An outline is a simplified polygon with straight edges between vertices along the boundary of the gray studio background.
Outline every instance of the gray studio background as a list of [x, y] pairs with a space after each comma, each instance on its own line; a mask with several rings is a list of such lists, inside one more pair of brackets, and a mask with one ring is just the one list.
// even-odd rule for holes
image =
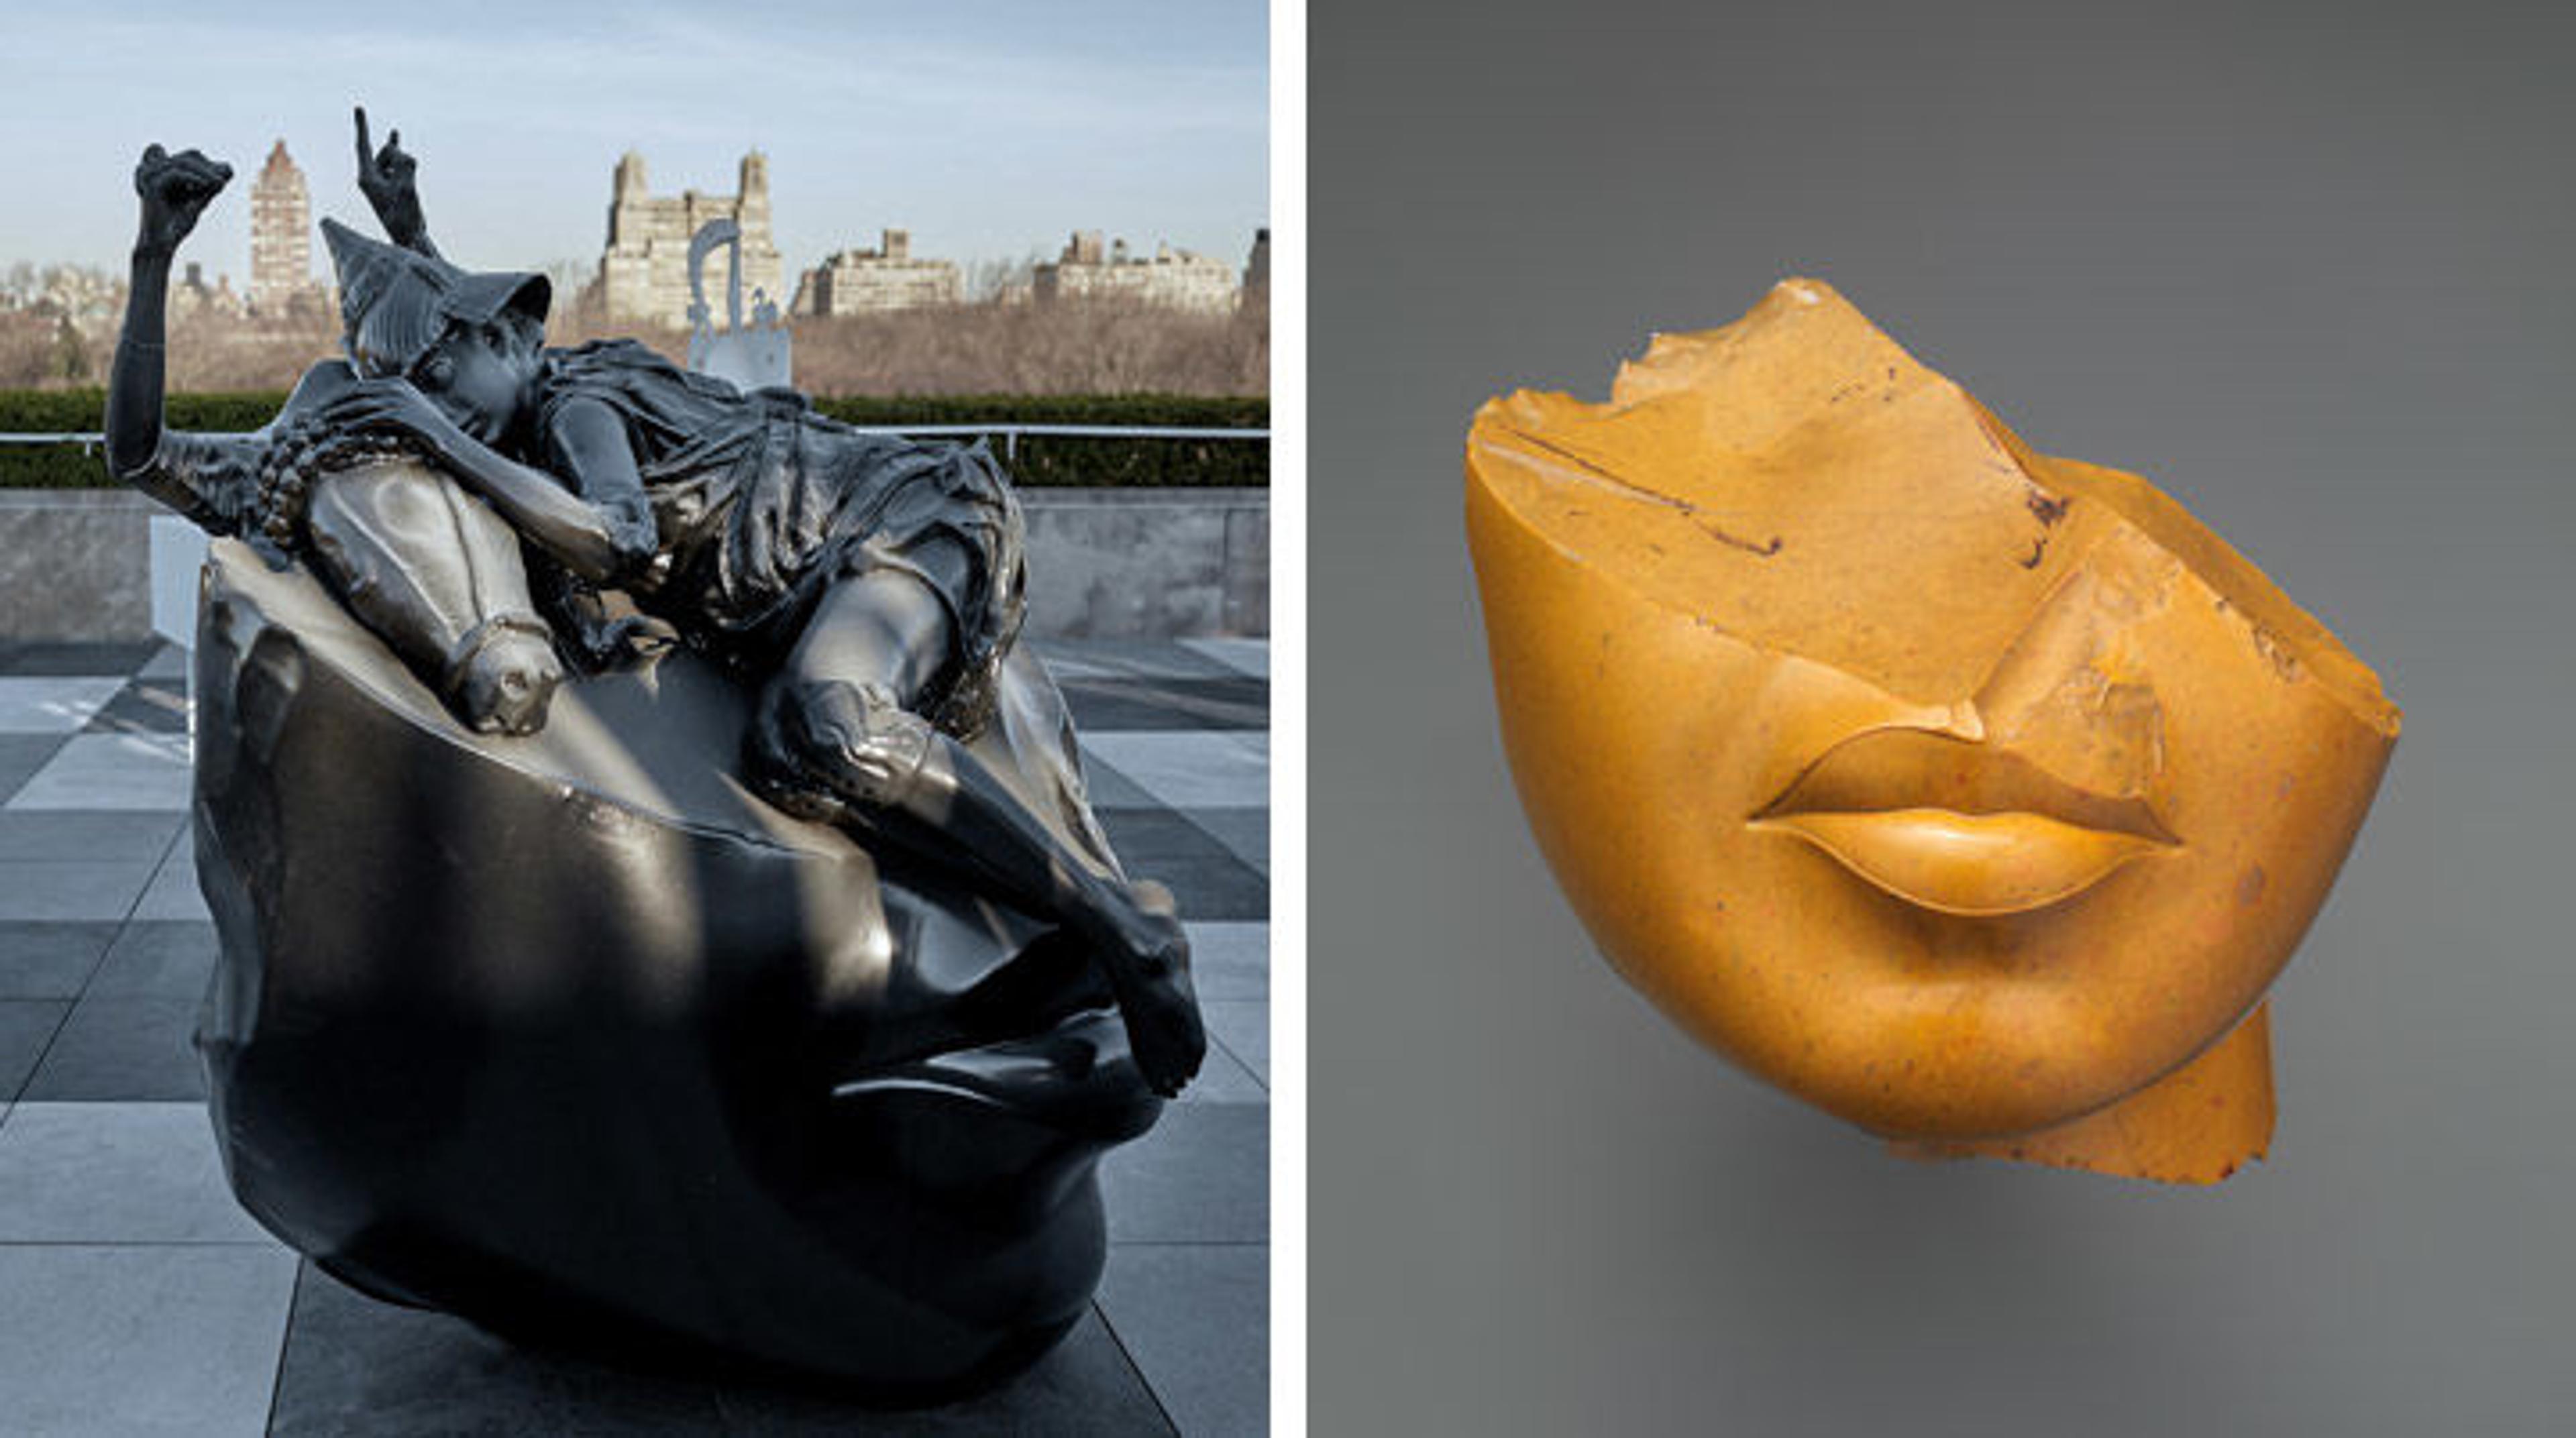
[[[1735, 5], [1311, 3], [1311, 1395], [1318, 1433], [2536, 1434], [2576, 1431], [2576, 504], [2576, 36], [2564, 6]], [[2272, 1159], [2218, 1190], [2186, 1191], [2006, 1165], [1911, 1166], [1689, 1045], [1600, 964], [1545, 873], [1507, 784], [1460, 525], [1460, 437], [1479, 400], [1521, 383], [1599, 397], [1651, 332], [1730, 322], [1780, 276], [1820, 275], [2044, 449], [2144, 472], [2243, 549], [2382, 673], [2408, 725], [2377, 807], [2330, 903], [2274, 996], [2281, 1121]]]

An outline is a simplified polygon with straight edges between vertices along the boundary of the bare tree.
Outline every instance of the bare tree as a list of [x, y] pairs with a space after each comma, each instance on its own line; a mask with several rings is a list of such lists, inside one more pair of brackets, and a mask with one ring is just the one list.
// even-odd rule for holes
[[[1032, 258], [979, 265], [975, 285], [982, 297], [969, 303], [881, 314], [792, 321], [796, 383], [813, 394], [1261, 394], [1268, 390], [1269, 314], [1257, 296], [1230, 313], [1187, 312], [1123, 298], [1029, 303], [1025, 285]], [[169, 385], [176, 391], [220, 392], [287, 389], [314, 360], [339, 351], [338, 320], [322, 305], [259, 317], [211, 305], [171, 316]], [[0, 313], [0, 388], [100, 385], [124, 302], [121, 287], [109, 279], [60, 266], [32, 273], [34, 296], [18, 310]], [[545, 267], [557, 290], [548, 342], [559, 345], [630, 334], [677, 362], [685, 359], [686, 333], [606, 322], [589, 279], [595, 267], [566, 259]]]
[[1231, 313], [1192, 313], [1123, 299], [1032, 304], [988, 299], [961, 306], [798, 322], [794, 329], [797, 383], [819, 394], [1108, 393], [1260, 394], [1268, 390], [1268, 314], [1259, 307]]
[[1017, 258], [988, 258], [970, 263], [966, 271], [965, 293], [968, 300], [979, 302], [1025, 297], [1032, 288], [1035, 268], [1047, 258], [1043, 251], [1033, 250]]

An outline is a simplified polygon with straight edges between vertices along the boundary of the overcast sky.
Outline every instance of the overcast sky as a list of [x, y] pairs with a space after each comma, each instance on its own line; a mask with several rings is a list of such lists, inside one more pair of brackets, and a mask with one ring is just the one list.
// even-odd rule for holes
[[626, 3], [269, 3], [235, 14], [199, 4], [48, 3], [0, 20], [8, 45], [0, 101], [0, 259], [122, 265], [135, 222], [129, 172], [145, 142], [203, 148], [238, 172], [182, 256], [245, 282], [248, 182], [279, 137], [306, 172], [316, 214], [373, 227], [356, 185], [350, 106], [363, 101], [380, 139], [393, 126], [416, 156], [432, 231], [448, 255], [470, 265], [524, 267], [599, 255], [616, 158], [630, 147], [645, 154], [653, 193], [734, 190], [739, 157], [755, 145], [769, 154], [776, 240], [792, 271], [897, 226], [911, 229], [915, 253], [970, 261], [1055, 251], [1073, 228], [1099, 228], [1149, 249], [1160, 240], [1239, 261], [1267, 217], [1267, 10], [1246, 0], [1082, 0], [1078, 3]]

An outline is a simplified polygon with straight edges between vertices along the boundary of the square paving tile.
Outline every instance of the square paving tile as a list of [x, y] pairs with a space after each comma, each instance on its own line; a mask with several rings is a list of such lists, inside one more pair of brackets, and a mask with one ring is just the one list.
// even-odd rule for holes
[[184, 687], [190, 674], [191, 658], [190, 651], [174, 644], [164, 643], [135, 673], [136, 678], [172, 680]]
[[1182, 646], [1245, 674], [1266, 678], [1269, 674], [1270, 641], [1265, 638], [1208, 637], [1179, 640]]
[[1211, 1030], [1210, 1039], [1200, 1070], [1179, 1097], [1178, 1102], [1193, 1105], [1236, 1105], [1265, 1103], [1269, 1097], [1265, 1082], [1228, 1049]]
[[903, 1411], [872, 1411], [808, 1395], [725, 1387], [719, 1396], [731, 1430], [747, 1435], [953, 1435], [1020, 1434], [1081, 1438], [1170, 1433], [1173, 1429], [1129, 1358], [1095, 1310], [1031, 1369], [991, 1392], [940, 1408]]
[[121, 922], [129, 916], [154, 873], [151, 861], [0, 862], [0, 922], [37, 921], [74, 922]]
[[136, 922], [161, 922], [178, 921], [211, 922], [211, 916], [199, 887], [192, 848], [183, 844], [175, 849], [153, 878], [135, 907], [132, 917]]
[[1191, 821], [1182, 811], [1149, 803], [1142, 806], [1094, 806], [1122, 861], [1132, 873], [1147, 873], [1154, 864], [1209, 860], [1246, 867], [1241, 859], [1217, 837]]
[[1112, 1242], [1259, 1243], [1267, 1241], [1269, 1208], [1268, 1105], [1168, 1105], [1151, 1133], [1107, 1156], [1101, 1167]]
[[1053, 638], [1033, 641], [1036, 650], [1058, 677], [1111, 677], [1158, 678], [1219, 677], [1236, 673], [1231, 667], [1173, 641], [1111, 639]]
[[195, 1103], [20, 1102], [0, 1131], [0, 1243], [276, 1243], [236, 1204], [225, 1180], [206, 1108]]
[[1202, 1014], [1210, 1034], [1258, 1077], [1266, 1089], [1269, 1082], [1269, 1004], [1266, 999], [1245, 1001], [1202, 1001]]
[[1083, 679], [1105, 679], [1122, 677], [1125, 671], [1116, 666], [1093, 662], [1057, 650], [1051, 642], [1039, 644], [1047, 668], [1052, 678], [1060, 685]]
[[125, 687], [125, 679], [94, 677], [0, 677], [0, 733], [77, 733]]
[[1158, 807], [1158, 801], [1138, 784], [1095, 755], [1084, 754], [1083, 770], [1087, 794], [1094, 809]]
[[1269, 881], [1214, 838], [1170, 809], [1100, 808], [1096, 811], [1129, 875], [1161, 882], [1173, 892], [1185, 922], [1265, 920], [1268, 916]]
[[1124, 1244], [1113, 1247], [1098, 1302], [1111, 1327], [1182, 1433], [1198, 1438], [1257, 1438], [1268, 1431], [1268, 1247], [1261, 1245], [1179, 1245]]
[[274, 1246], [161, 1246], [0, 1245], [0, 1419], [12, 1435], [169, 1435], [173, 1438], [252, 1438], [265, 1432], [296, 1269], [294, 1255]]
[[120, 930], [114, 922], [0, 922], [0, 999], [74, 999], [80, 995]]
[[1266, 876], [1269, 872], [1269, 844], [1270, 810], [1266, 807], [1194, 808], [1181, 812], [1186, 819], [1218, 840], [1230, 851]]
[[211, 922], [134, 922], [125, 926], [90, 980], [88, 994], [103, 997], [132, 997], [195, 1000], [205, 995], [218, 952], [216, 933]]
[[129, 732], [185, 735], [188, 728], [187, 701], [183, 683], [165, 680], [137, 679], [127, 682], [84, 726], [90, 732]]
[[70, 734], [42, 734], [0, 733], [0, 804], [4, 804], [30, 779], [50, 762], [70, 738]]
[[189, 806], [192, 771], [185, 735], [169, 734], [77, 734], [7, 802], [10, 809], [150, 810], [184, 812]]
[[73, 1008], [20, 1097], [24, 1101], [191, 1101], [205, 1098], [204, 1074], [192, 1042], [199, 1003], [196, 999], [138, 998], [90, 994]]
[[1074, 679], [1062, 685], [1079, 732], [1261, 729], [1268, 723], [1268, 685], [1264, 681], [1243, 676], [1165, 679]]
[[56, 1034], [72, 1005], [66, 1000], [0, 1000], [0, 1104], [17, 1099]]
[[120, 681], [133, 676], [165, 646], [158, 640], [81, 643], [25, 643], [0, 646], [0, 677], [89, 677], [112, 676]]
[[437, 1435], [715, 1434], [725, 1431], [713, 1388], [698, 1382], [619, 1369], [508, 1345], [449, 1315], [386, 1304], [360, 1294], [306, 1264], [295, 1284], [294, 1314], [277, 1378], [271, 1438], [364, 1433], [374, 1438]]
[[1192, 947], [1193, 983], [1202, 1002], [1266, 998], [1269, 992], [1269, 925], [1265, 922], [1184, 922]]
[[1082, 748], [1100, 756], [1163, 803], [1178, 808], [1259, 807], [1268, 805], [1268, 739], [1265, 731], [1103, 732], [1083, 734]]
[[0, 810], [0, 861], [160, 861], [169, 851], [186, 823], [185, 815], [152, 811]]

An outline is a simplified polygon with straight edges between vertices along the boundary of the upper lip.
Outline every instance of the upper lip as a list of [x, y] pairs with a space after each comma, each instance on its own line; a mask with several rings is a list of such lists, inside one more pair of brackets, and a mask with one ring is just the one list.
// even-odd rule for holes
[[1069, 1010], [1027, 1032], [998, 1037], [961, 1037], [878, 1063], [833, 1085], [834, 1097], [845, 1100], [904, 1091], [935, 1091], [965, 1102], [979, 1103], [1038, 1120], [1065, 1131], [1131, 1138], [1160, 1108], [1130, 1054], [1121, 1016], [1112, 1005], [1088, 1005]]
[[1812, 764], [1750, 821], [1795, 833], [1884, 891], [1922, 907], [1969, 917], [2021, 912], [2069, 899], [2135, 857], [2179, 843], [2144, 797], [2106, 793], [2071, 782], [2010, 747], [1918, 729], [1876, 729], [1842, 741]]
[[1964, 814], [2034, 813], [2082, 829], [2129, 834], [2161, 844], [2175, 843], [2174, 837], [2143, 797], [2105, 793], [2070, 782], [2010, 748], [1919, 729], [1874, 729], [1840, 742], [1814, 762], [1755, 818], [1817, 812], [1865, 812], [1929, 806]]

